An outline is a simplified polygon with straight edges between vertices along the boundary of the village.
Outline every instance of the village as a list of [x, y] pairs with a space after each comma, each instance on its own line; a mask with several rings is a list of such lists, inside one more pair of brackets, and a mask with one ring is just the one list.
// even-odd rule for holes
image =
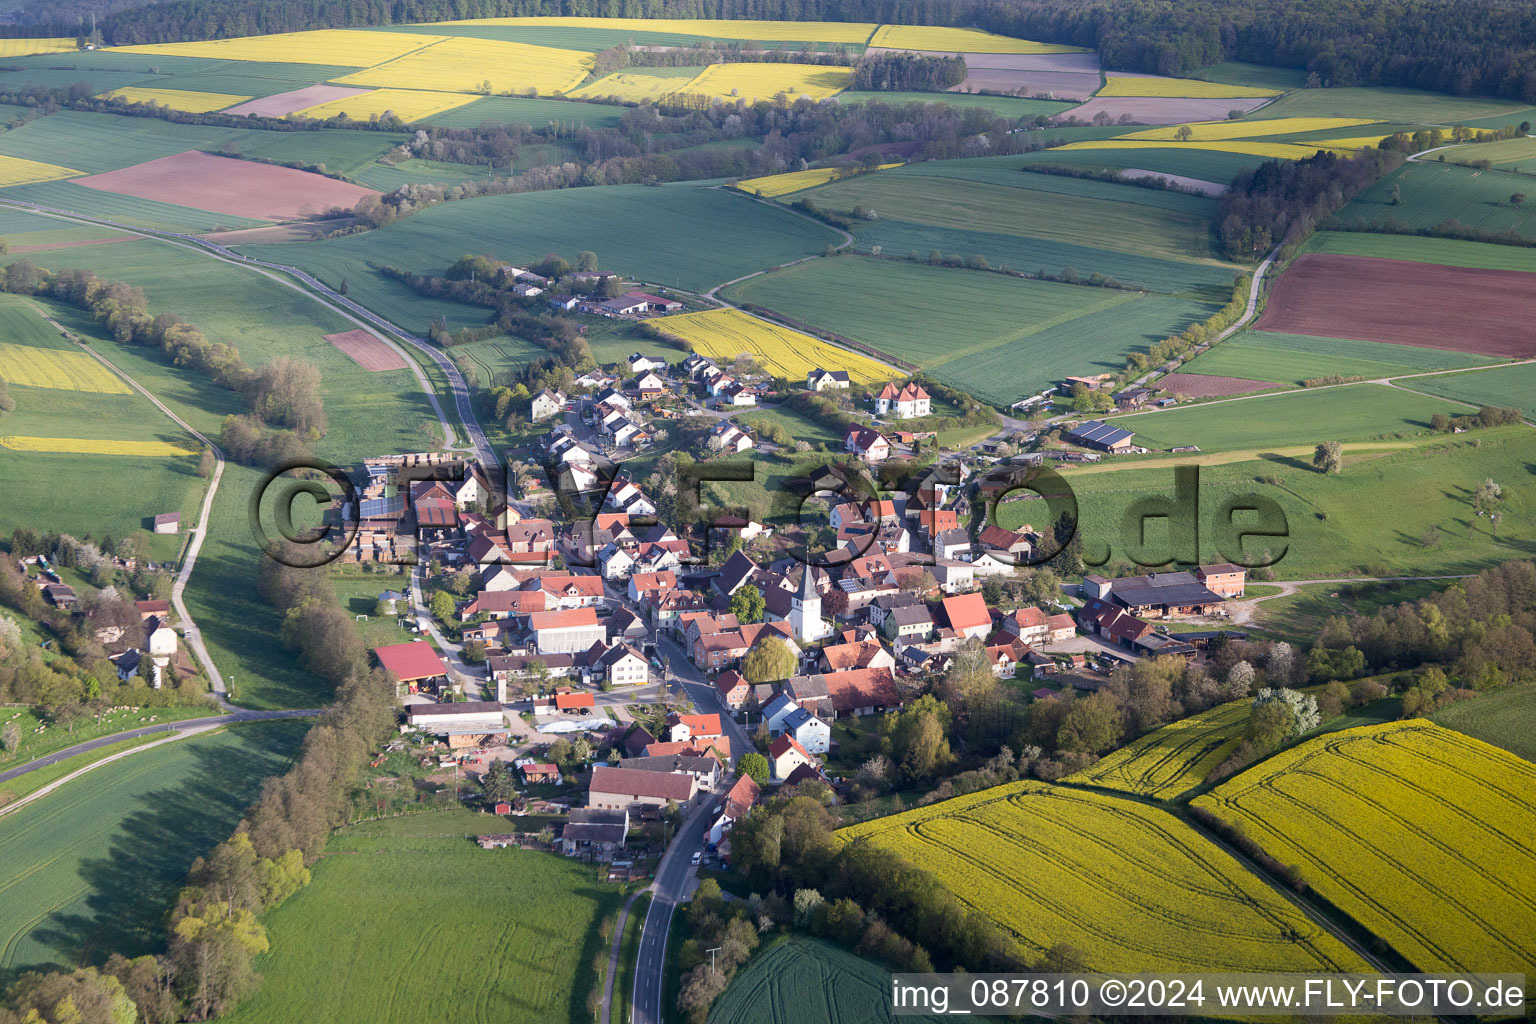
[[[463, 795], [513, 824], [484, 834], [483, 845], [540, 845], [633, 871], [661, 854], [651, 827], [709, 807], [702, 857], [730, 859], [730, 827], [767, 790], [811, 784], [846, 793], [883, 719], [935, 688], [957, 656], [981, 652], [994, 676], [1029, 701], [1100, 690], [1115, 670], [1154, 655], [1199, 659], [1208, 647], [1246, 636], [1229, 626], [1225, 603], [1244, 596], [1246, 569], [1226, 563], [1112, 578], [1095, 574], [1028, 595], [1010, 581], [1050, 555], [1049, 529], [1005, 529], [985, 519], [987, 505], [1044, 457], [1035, 451], [999, 458], [984, 444], [911, 477], [904, 487], [861, 498], [848, 488], [851, 467], [884, 462], [904, 439], [894, 428], [850, 430], [841, 456], [853, 464], [826, 463], [806, 481], [828, 550], [814, 561], [790, 555], [792, 525], [732, 515], [668, 523], [655, 496], [624, 470], [627, 455], [653, 441], [658, 398], [680, 398], [714, 416], [704, 460], [752, 452], [761, 442], [727, 413], [764, 395], [695, 353], [675, 365], [637, 352], [628, 361], [629, 377], [593, 370], [576, 381], [581, 393], [538, 392], [528, 400], [529, 421], [547, 426], [526, 451], [509, 451], [506, 490], [499, 494], [484, 469], [439, 453], [368, 458], [358, 502], [343, 515], [350, 532], [341, 563], [409, 581], [378, 593], [378, 614], [395, 618], [413, 638], [374, 649], [404, 705], [400, 740], [440, 782], [479, 782]], [[921, 383], [906, 381], [866, 395], [873, 423], [930, 416], [931, 395]], [[1091, 420], [1065, 432], [1078, 459], [1128, 452], [1130, 434]], [[817, 370], [804, 383], [809, 395], [850, 391], [847, 374]]]

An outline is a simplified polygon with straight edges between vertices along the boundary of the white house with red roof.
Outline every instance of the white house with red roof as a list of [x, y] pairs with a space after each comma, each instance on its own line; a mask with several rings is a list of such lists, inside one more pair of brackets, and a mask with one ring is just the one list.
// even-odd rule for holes
[[782, 783], [797, 768], [803, 765], [814, 767], [818, 764], [815, 759], [800, 743], [787, 733], [781, 733], [771, 746], [769, 752], [769, 759], [772, 769], [772, 777], [775, 782]]
[[570, 653], [589, 650], [593, 644], [606, 639], [606, 629], [598, 619], [594, 607], [577, 608], [533, 613], [528, 617], [538, 653]]
[[973, 592], [944, 599], [941, 603], [951, 628], [966, 638], [985, 638], [992, 630], [991, 613], [981, 593]]
[[898, 419], [905, 419], [923, 417], [930, 415], [931, 409], [931, 396], [925, 389], [913, 382], [909, 382], [898, 389], [894, 383], [887, 383], [875, 399], [875, 411], [877, 415], [891, 415]]

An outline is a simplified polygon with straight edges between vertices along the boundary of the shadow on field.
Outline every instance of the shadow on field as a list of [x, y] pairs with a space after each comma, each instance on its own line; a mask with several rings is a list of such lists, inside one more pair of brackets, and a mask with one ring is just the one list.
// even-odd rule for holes
[[[307, 724], [296, 720], [244, 724], [230, 729], [234, 740], [208, 747], [193, 739], [186, 741], [197, 766], [185, 781], [143, 795], [122, 822], [108, 856], [82, 862], [79, 875], [89, 889], [86, 913], [57, 914], [38, 927], [34, 937], [71, 961], [99, 965], [114, 951], [130, 957], [164, 950], [166, 919], [192, 861], [229, 836], [246, 809], [255, 801], [264, 778], [283, 771], [297, 751]], [[89, 776], [76, 785], [91, 785], [95, 780]]]
[[1299, 458], [1271, 452], [1267, 453], [1262, 452], [1257, 455], [1258, 459], [1275, 464], [1310, 472], [1316, 472], [1315, 468], [1308, 462]]
[[587, 1019], [592, 1014], [587, 1005], [587, 997], [597, 985], [599, 979], [593, 964], [607, 959], [607, 945], [600, 936], [600, 929], [605, 918], [616, 913], [623, 899], [615, 888], [591, 888], [574, 891], [576, 896], [592, 900], [597, 909], [583, 942], [571, 991], [568, 1017], [573, 1021]]

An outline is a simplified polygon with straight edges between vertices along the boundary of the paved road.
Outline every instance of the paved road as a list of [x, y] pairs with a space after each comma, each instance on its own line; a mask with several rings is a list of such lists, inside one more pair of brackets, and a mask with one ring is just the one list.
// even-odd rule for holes
[[712, 794], [685, 821], [664, 855], [652, 886], [653, 898], [645, 919], [638, 950], [632, 1013], [633, 1024], [662, 1024], [662, 1004], [665, 981], [665, 952], [673, 914], [677, 906], [688, 896], [697, 870], [691, 865], [692, 853], [702, 850], [704, 834], [712, 818], [716, 799]]
[[706, 714], [719, 713], [726, 734], [730, 740], [733, 763], [743, 755], [756, 749], [744, 728], [734, 720], [713, 684], [688, 659], [682, 646], [669, 637], [659, 636], [657, 640], [658, 651], [667, 658], [668, 671], [666, 681], [670, 689], [682, 689], [693, 702], [699, 713]]
[[196, 728], [250, 721], [315, 716], [321, 713], [321, 709], [299, 709], [270, 711], [239, 710], [228, 714], [161, 723], [109, 735], [73, 745], [0, 773], [0, 783], [90, 751], [131, 739], [163, 732], [180, 732]]

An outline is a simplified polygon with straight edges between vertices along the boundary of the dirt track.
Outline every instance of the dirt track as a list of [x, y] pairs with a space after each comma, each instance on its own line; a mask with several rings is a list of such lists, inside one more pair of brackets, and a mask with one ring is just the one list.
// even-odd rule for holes
[[1359, 256], [1311, 254], [1300, 256], [1274, 284], [1265, 313], [1255, 327], [1285, 333], [1364, 340], [1508, 357], [1536, 356], [1536, 334], [1530, 327], [1536, 316], [1536, 273], [1463, 268]]

